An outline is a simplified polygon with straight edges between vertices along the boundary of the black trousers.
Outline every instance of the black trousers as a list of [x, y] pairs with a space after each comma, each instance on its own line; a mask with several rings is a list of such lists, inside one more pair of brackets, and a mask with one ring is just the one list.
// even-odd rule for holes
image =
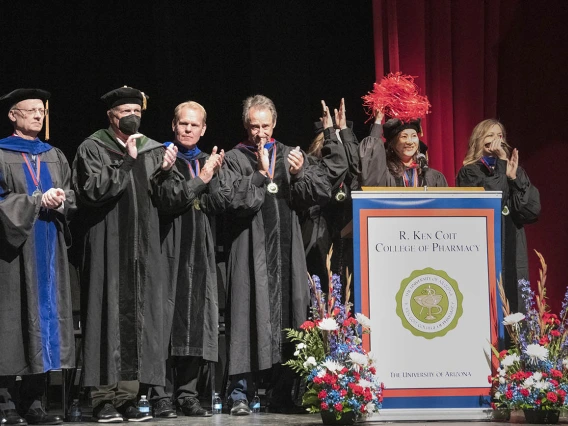
[[16, 376], [0, 376], [0, 409], [5, 410], [12, 409], [16, 409], [20, 412], [25, 414], [29, 408], [39, 408], [41, 405], [41, 401], [45, 393], [46, 385], [47, 373], [42, 374], [26, 375], [21, 376], [22, 380], [17, 383]]

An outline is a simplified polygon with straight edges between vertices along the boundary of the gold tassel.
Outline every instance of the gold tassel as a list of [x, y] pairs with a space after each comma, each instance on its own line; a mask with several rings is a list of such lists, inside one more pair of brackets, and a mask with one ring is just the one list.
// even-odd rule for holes
[[45, 111], [45, 140], [48, 141], [50, 137], [49, 117], [49, 100], [46, 100]]
[[145, 92], [141, 92], [143, 99], [142, 106], [142, 110], [146, 110], [147, 108], [147, 98], [145, 94], [143, 93]]

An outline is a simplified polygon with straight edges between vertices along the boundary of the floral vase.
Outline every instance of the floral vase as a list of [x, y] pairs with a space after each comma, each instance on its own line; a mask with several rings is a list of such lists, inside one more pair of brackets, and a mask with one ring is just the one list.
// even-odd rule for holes
[[337, 420], [335, 412], [331, 412], [326, 410], [321, 412], [322, 421], [324, 425], [353, 425], [356, 420], [356, 415], [354, 411], [346, 412], [342, 413], [342, 416]]
[[510, 420], [511, 414], [511, 410], [507, 408], [497, 408], [493, 410], [491, 420], [497, 422], [507, 422]]
[[526, 423], [535, 424], [557, 424], [559, 420], [559, 410], [554, 410], [532, 409], [523, 409], [524, 412]]

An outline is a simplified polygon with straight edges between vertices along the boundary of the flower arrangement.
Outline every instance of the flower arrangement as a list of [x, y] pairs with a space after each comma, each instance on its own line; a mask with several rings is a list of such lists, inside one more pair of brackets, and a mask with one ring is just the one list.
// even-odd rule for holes
[[568, 365], [568, 323], [567, 318], [568, 290], [565, 294], [560, 315], [551, 313], [547, 302], [545, 285], [547, 266], [541, 254], [537, 252], [541, 265], [537, 294], [532, 291], [528, 280], [519, 280], [519, 286], [525, 306], [526, 314], [518, 313], [510, 313], [508, 301], [504, 296], [504, 291], [501, 282], [499, 286], [503, 305], [504, 319], [503, 323], [510, 337], [512, 345], [510, 349], [499, 352], [493, 348], [500, 364], [495, 374], [489, 377], [493, 393], [493, 408], [545, 410], [558, 410], [567, 405], [568, 381], [567, 371]]
[[[303, 396], [303, 404], [312, 413], [323, 411], [333, 413], [337, 421], [348, 412], [357, 417], [375, 412], [381, 406], [383, 386], [376, 375], [372, 353], [367, 353], [362, 347], [362, 334], [370, 332], [370, 320], [362, 314], [351, 315], [351, 303], [341, 303], [341, 286], [340, 277], [329, 272], [330, 290], [327, 300], [321, 289], [319, 277], [315, 275], [309, 279], [312, 301], [312, 318], [301, 325], [300, 330], [288, 329], [287, 334], [289, 339], [296, 344], [295, 358], [285, 363], [307, 380], [307, 389]], [[348, 275], [344, 300], [349, 301], [350, 275]], [[328, 272], [329, 270], [331, 253], [328, 257]]]

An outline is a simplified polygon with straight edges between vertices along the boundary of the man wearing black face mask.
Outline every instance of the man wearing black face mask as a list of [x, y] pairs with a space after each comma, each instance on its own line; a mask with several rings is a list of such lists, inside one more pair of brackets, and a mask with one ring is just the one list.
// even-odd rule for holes
[[80, 254], [82, 311], [84, 328], [84, 385], [92, 387], [93, 417], [97, 422], [148, 421], [152, 416], [137, 409], [136, 402], [140, 383], [152, 385], [165, 385], [165, 368], [173, 311], [172, 301], [175, 293], [175, 267], [173, 249], [161, 236], [166, 232], [159, 216], [160, 208], [170, 203], [168, 190], [161, 191], [161, 197], [150, 198], [149, 177], [160, 170], [167, 188], [169, 179], [179, 181], [181, 175], [172, 170], [178, 149], [174, 146], [166, 148], [161, 144], [137, 132], [140, 125], [141, 114], [146, 105], [146, 96], [136, 88], [122, 87], [101, 96], [106, 105], [110, 128], [99, 130], [90, 136], [79, 146], [73, 166], [73, 184], [79, 200], [78, 218], [75, 224], [76, 240], [82, 241]]

